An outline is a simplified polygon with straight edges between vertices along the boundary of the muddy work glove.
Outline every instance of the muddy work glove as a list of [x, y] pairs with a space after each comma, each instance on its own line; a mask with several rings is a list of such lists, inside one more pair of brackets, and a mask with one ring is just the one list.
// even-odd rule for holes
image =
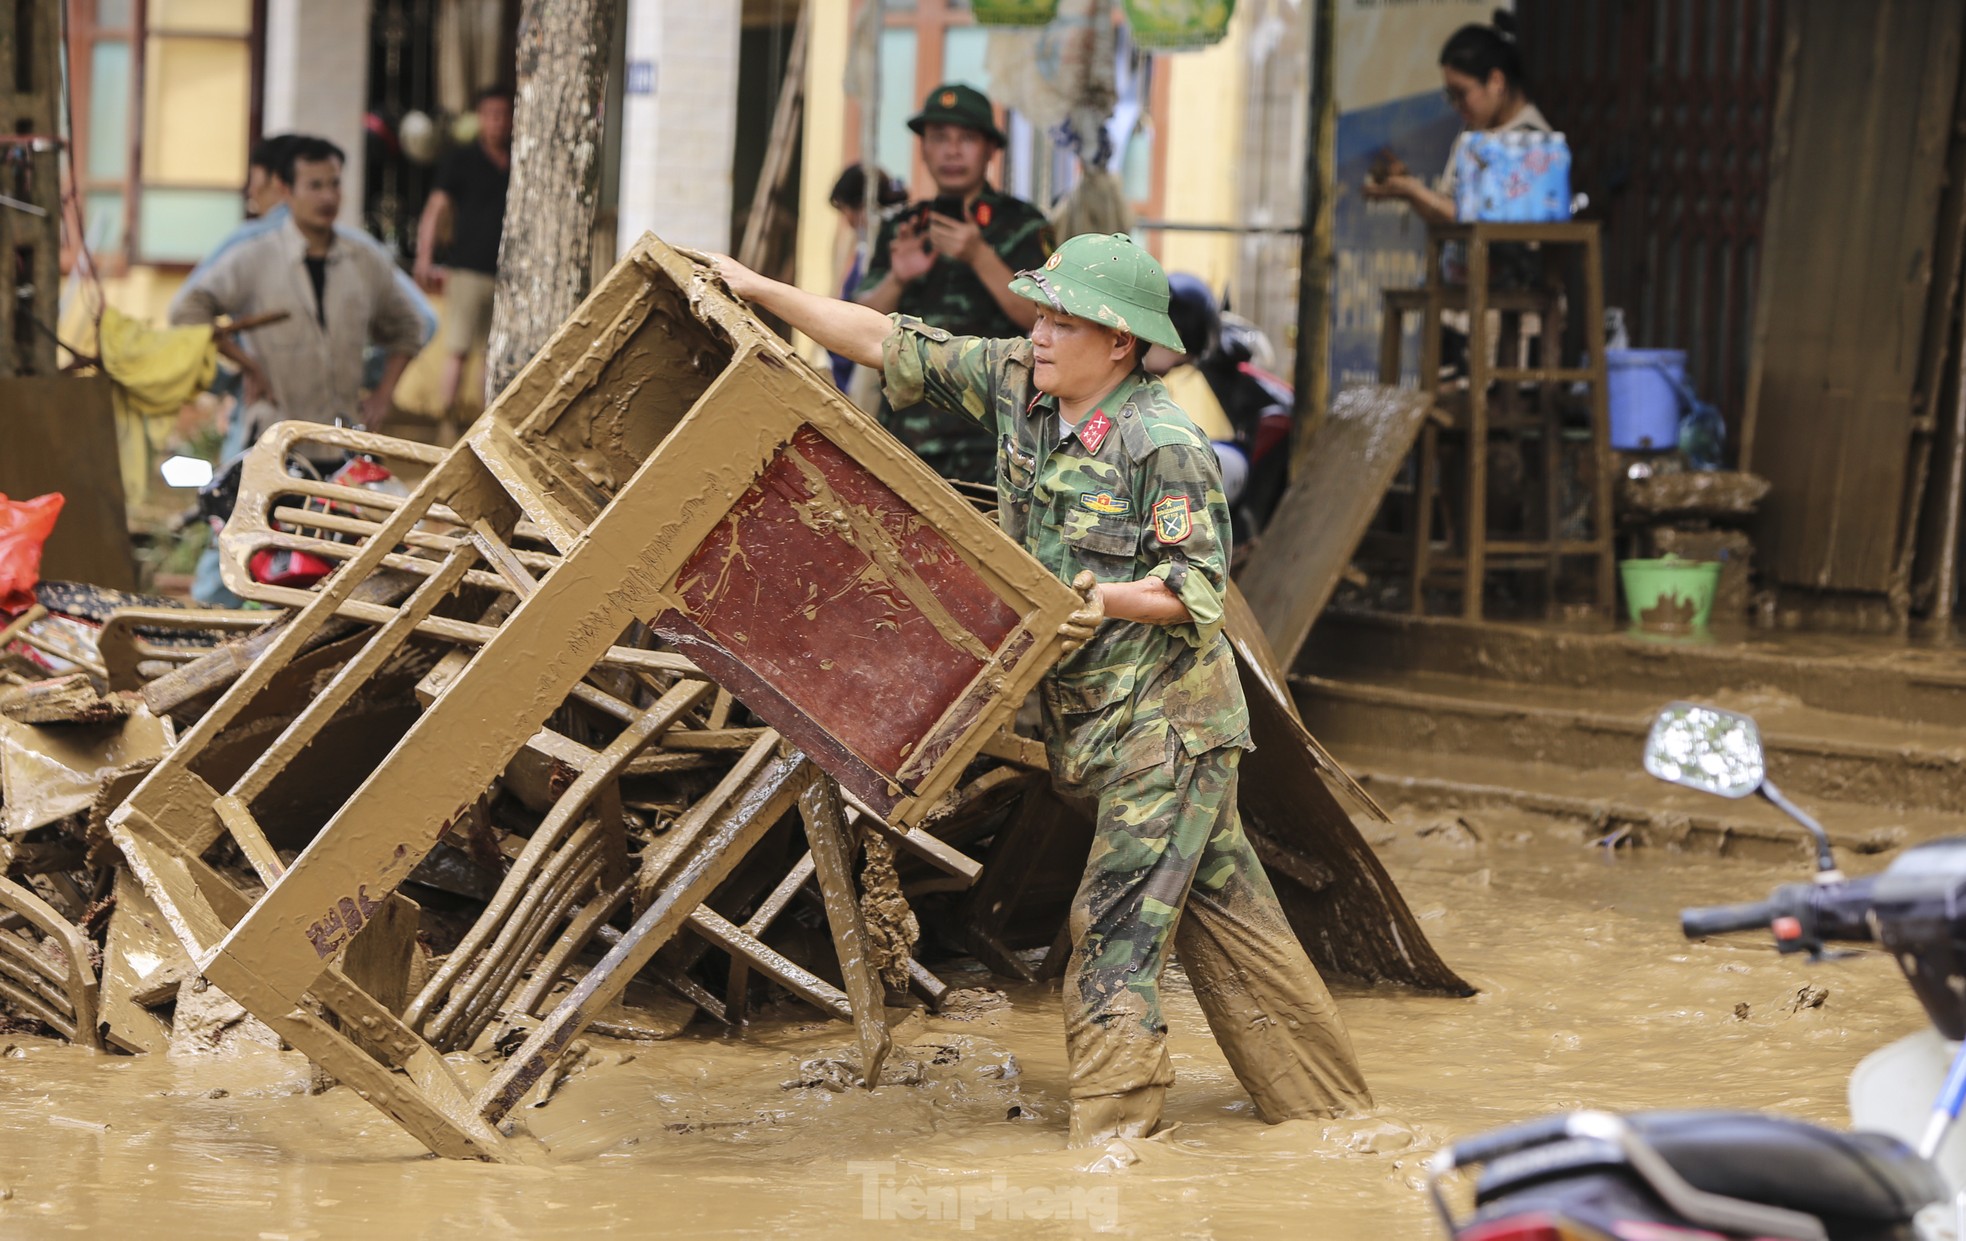
[[1081, 570], [1070, 585], [1082, 596], [1083, 604], [1059, 625], [1059, 633], [1065, 640], [1063, 646], [1064, 653], [1069, 654], [1078, 650], [1095, 635], [1105, 615], [1103, 600], [1096, 577], [1090, 570]]

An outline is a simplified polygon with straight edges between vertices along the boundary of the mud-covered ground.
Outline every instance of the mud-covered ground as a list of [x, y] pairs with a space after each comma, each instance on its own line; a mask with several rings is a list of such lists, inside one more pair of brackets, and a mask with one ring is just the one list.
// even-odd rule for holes
[[[788, 1019], [735, 1040], [703, 1032], [658, 1045], [595, 1041], [590, 1064], [523, 1120], [562, 1161], [551, 1171], [438, 1162], [346, 1089], [308, 1097], [305, 1061], [268, 1052], [227, 1059], [97, 1056], [34, 1039], [0, 1039], [0, 1238], [90, 1234], [149, 1238], [588, 1237], [609, 1230], [781, 1237], [1001, 1233], [1046, 1237], [1114, 1233], [1172, 1238], [1289, 1235], [1336, 1239], [1439, 1235], [1420, 1189], [1423, 1156], [1446, 1139], [1553, 1109], [1739, 1105], [1836, 1124], [1845, 1116], [1844, 1078], [1861, 1056], [1924, 1023], [1911, 994], [1882, 955], [1817, 966], [1779, 957], [1758, 937], [1690, 945], [1677, 936], [1678, 906], [1757, 898], [1803, 871], [1692, 855], [1593, 850], [1572, 830], [1499, 812], [1472, 812], [1458, 821], [1427, 814], [1368, 829], [1444, 955], [1483, 991], [1473, 1000], [1443, 1000], [1389, 992], [1341, 993], [1341, 1003], [1380, 1107], [1368, 1118], [1265, 1126], [1255, 1120], [1179, 980], [1169, 1006], [1178, 1079], [1163, 1137], [1104, 1152], [1064, 1151], [1063, 1051], [1057, 990], [1035, 986], [976, 995], [962, 1014], [908, 1018], [897, 1028], [896, 1083], [871, 1092], [840, 1087], [839, 1061], [854, 1054], [847, 1026]], [[961, 986], [997, 987], [985, 974], [946, 974]]]

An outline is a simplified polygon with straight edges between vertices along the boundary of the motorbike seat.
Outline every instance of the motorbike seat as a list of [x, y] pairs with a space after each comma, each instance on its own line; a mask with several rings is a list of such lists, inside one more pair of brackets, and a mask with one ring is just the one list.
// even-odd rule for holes
[[[1632, 1113], [1625, 1118], [1680, 1177], [1697, 1189], [1733, 1198], [1805, 1212], [1828, 1221], [1881, 1224], [1907, 1221], [1926, 1204], [1945, 1198], [1949, 1192], [1936, 1169], [1895, 1138], [1880, 1134], [1836, 1131], [1785, 1118], [1756, 1113], [1693, 1111]], [[1569, 1158], [1527, 1152], [1498, 1159], [1486, 1167], [1476, 1190], [1482, 1203], [1535, 1182], [1624, 1161], [1607, 1142], [1564, 1142]]]

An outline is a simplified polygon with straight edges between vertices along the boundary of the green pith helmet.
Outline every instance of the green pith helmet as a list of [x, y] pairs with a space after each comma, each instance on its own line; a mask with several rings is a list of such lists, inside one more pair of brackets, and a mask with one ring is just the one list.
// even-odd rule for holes
[[1006, 145], [1006, 138], [995, 122], [994, 109], [988, 97], [976, 88], [957, 83], [946, 83], [929, 92], [919, 113], [908, 120], [907, 125], [917, 135], [924, 134], [927, 124], [946, 123], [965, 127], [980, 132], [1000, 146]]
[[1041, 268], [1018, 273], [1009, 286], [1011, 292], [1050, 309], [1094, 321], [1182, 354], [1186, 348], [1168, 315], [1169, 283], [1162, 266], [1126, 234], [1082, 234], [1064, 241]]

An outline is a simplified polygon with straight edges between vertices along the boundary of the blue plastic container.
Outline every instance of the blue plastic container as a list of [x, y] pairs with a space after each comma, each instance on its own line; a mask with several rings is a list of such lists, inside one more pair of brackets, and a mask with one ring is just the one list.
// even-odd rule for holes
[[1686, 353], [1682, 350], [1652, 349], [1612, 349], [1605, 351], [1611, 447], [1624, 451], [1668, 451], [1677, 447], [1685, 377]]
[[1568, 221], [1571, 217], [1571, 157], [1565, 134], [1513, 129], [1509, 131], [1463, 133], [1453, 150], [1456, 173], [1456, 218], [1462, 221], [1517, 222]]

